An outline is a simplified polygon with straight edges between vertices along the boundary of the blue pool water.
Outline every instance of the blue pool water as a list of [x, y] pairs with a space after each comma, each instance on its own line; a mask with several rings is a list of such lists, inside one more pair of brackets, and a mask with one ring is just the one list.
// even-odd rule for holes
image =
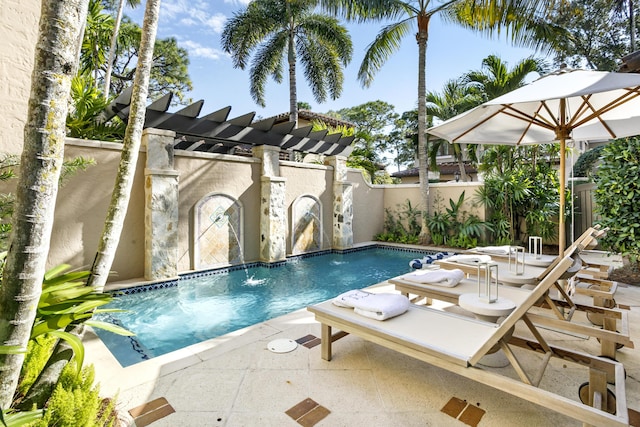
[[126, 310], [125, 312], [102, 315], [101, 319], [118, 324], [135, 333], [135, 338], [122, 337], [104, 331], [96, 330], [99, 336], [122, 365], [127, 366], [285, 314], [334, 297], [348, 290], [366, 287], [412, 270], [408, 263], [415, 258], [422, 258], [426, 253], [386, 248], [374, 247], [345, 253], [331, 253], [290, 260], [278, 267], [255, 266], [250, 268], [218, 272], [193, 278], [181, 278], [176, 285], [157, 290], [158, 286], [134, 289], [135, 293], [116, 297], [108, 307]]

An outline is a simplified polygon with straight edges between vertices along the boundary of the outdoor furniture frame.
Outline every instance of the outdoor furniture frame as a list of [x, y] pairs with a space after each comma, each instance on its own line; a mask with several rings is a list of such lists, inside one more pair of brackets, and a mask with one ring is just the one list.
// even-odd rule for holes
[[[607, 307], [575, 303], [558, 283], [558, 280], [565, 280], [576, 274], [578, 266], [572, 265], [568, 268], [552, 283], [547, 288], [555, 287], [561, 295], [560, 299], [552, 298], [547, 291], [532, 305], [529, 316], [537, 325], [555, 329], [567, 333], [581, 334], [598, 339], [600, 343], [600, 355], [615, 359], [617, 350], [620, 346], [635, 347], [630, 337], [627, 311]], [[426, 299], [429, 305], [432, 299], [458, 304], [460, 295], [477, 291], [477, 281], [473, 279], [463, 279], [456, 287], [446, 287], [415, 282], [399, 276], [388, 280], [402, 294], [406, 296], [413, 295]], [[529, 295], [530, 290], [521, 288], [501, 285], [499, 289], [501, 295], [519, 304], [523, 294]], [[584, 312], [591, 324], [572, 321], [575, 311]], [[566, 252], [567, 256], [577, 254], [581, 251], [582, 247], [578, 243], [571, 246]], [[542, 283], [556, 267], [558, 263], [554, 263], [553, 268], [538, 283]], [[466, 266], [477, 275], [477, 266]], [[553, 312], [553, 317], [548, 316], [548, 308]], [[589, 241], [585, 237], [582, 241]], [[599, 319], [598, 323], [592, 319]]]
[[[592, 425], [626, 426], [629, 422], [624, 381], [624, 367], [617, 361], [551, 346], [546, 342], [529, 317], [528, 310], [573, 263], [571, 257], [564, 257], [549, 274], [500, 324], [493, 323], [413, 304], [405, 314], [383, 321], [379, 321], [356, 314], [352, 309], [339, 307], [328, 301], [307, 308], [321, 324], [321, 357], [329, 362], [332, 357], [332, 342], [349, 334], [354, 334], [364, 339], [482, 383]], [[539, 384], [552, 356], [588, 367], [588, 405], [540, 388]], [[520, 381], [477, 366], [481, 358], [491, 353], [496, 345], [503, 350]], [[512, 350], [512, 345], [544, 353], [538, 373], [532, 377], [527, 373]], [[512, 336], [513, 328], [521, 319], [532, 333], [536, 342]], [[606, 411], [612, 404], [607, 382], [613, 383], [615, 387], [615, 415]], [[332, 335], [332, 328], [340, 329], [338, 333]], [[425, 327], [425, 325], [437, 325], [437, 327]]]

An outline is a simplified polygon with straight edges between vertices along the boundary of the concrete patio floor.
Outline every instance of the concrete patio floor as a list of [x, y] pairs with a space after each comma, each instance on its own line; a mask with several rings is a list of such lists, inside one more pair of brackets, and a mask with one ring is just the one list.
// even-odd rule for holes
[[[131, 426], [135, 423], [127, 411], [163, 397], [164, 410], [136, 419], [138, 427], [151, 423], [153, 427], [172, 426], [351, 426], [531, 426], [582, 425], [582, 423], [521, 399], [353, 336], [347, 336], [334, 343], [333, 359], [330, 363], [320, 358], [320, 345], [310, 348], [300, 345], [289, 353], [272, 353], [266, 345], [273, 340], [283, 338], [295, 340], [309, 335], [320, 336], [320, 326], [305, 309], [123, 369], [97, 337], [91, 333], [86, 339], [87, 362], [94, 364], [102, 396], [117, 396], [118, 408]], [[579, 385], [588, 380], [585, 367], [552, 359], [540, 386], [576, 400]], [[625, 365], [627, 404], [629, 408], [640, 412], [640, 349], [621, 348], [617, 358]], [[615, 300], [630, 307], [629, 319], [632, 340], [640, 347], [640, 287], [626, 286], [618, 289]], [[543, 334], [550, 344], [597, 354], [600, 346], [596, 340], [543, 330]], [[535, 369], [543, 355], [515, 350], [525, 368]], [[297, 417], [317, 404], [316, 409], [298, 423], [286, 411]], [[455, 406], [456, 402], [462, 406], [449, 415], [441, 410], [448, 404]], [[512, 367], [493, 368], [515, 378]], [[289, 411], [301, 402], [303, 407], [297, 414]], [[467, 403], [467, 413], [454, 418]], [[515, 333], [528, 334], [524, 329], [517, 329]]]

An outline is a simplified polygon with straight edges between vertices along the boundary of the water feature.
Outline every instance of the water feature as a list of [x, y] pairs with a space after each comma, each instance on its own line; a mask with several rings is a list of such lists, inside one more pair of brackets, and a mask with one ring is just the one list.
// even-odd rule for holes
[[412, 270], [408, 263], [411, 259], [424, 256], [426, 252], [401, 250], [377, 247], [371, 247], [346, 253], [329, 253], [291, 259], [277, 267], [254, 265], [248, 267], [248, 277], [241, 267], [210, 272], [181, 279], [171, 285], [156, 284], [127, 290], [128, 294], [115, 298], [109, 307], [123, 309], [125, 313], [110, 313], [108, 319], [138, 334], [131, 339], [99, 331], [98, 334], [122, 365], [126, 366], [249, 326], [305, 307], [331, 298], [348, 290], [366, 287]]

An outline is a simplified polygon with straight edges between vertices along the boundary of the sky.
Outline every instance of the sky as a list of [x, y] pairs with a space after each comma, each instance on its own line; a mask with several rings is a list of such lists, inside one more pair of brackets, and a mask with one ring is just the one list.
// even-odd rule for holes
[[[220, 37], [227, 19], [245, 8], [250, 0], [162, 0], [158, 33], [158, 38], [175, 37], [179, 45], [188, 51], [190, 60], [189, 73], [193, 83], [193, 90], [186, 95], [194, 101], [204, 100], [201, 116], [231, 105], [230, 119], [254, 111], [257, 119], [289, 112], [288, 80], [278, 84], [269, 79], [266, 89], [266, 107], [262, 108], [253, 101], [249, 93], [249, 70], [234, 69], [231, 58], [221, 48]], [[345, 24], [352, 38], [353, 48], [352, 61], [343, 72], [345, 76], [342, 94], [338, 99], [320, 103], [316, 102], [306, 85], [301, 67], [298, 67], [298, 100], [309, 103], [313, 112], [323, 113], [356, 106], [371, 101], [381, 100], [393, 105], [397, 114], [417, 108], [418, 47], [413, 36], [404, 38], [400, 49], [388, 60], [375, 77], [371, 86], [363, 88], [357, 79], [357, 72], [367, 47], [381, 28], [381, 23], [373, 24]], [[457, 78], [469, 71], [481, 69], [482, 60], [490, 54], [497, 55], [511, 67], [521, 60], [535, 54], [531, 49], [513, 47], [505, 40], [492, 40], [449, 23], [443, 23], [436, 17], [430, 23], [427, 57], [426, 81], [428, 91], [440, 92], [448, 80]], [[125, 14], [141, 25], [144, 8], [144, 4], [136, 9], [125, 8]]]

